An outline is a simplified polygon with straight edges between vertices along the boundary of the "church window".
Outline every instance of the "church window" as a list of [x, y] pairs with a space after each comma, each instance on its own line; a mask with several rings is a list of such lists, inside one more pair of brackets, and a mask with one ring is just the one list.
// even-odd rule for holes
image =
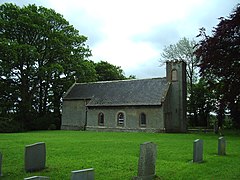
[[124, 121], [125, 117], [124, 119], [124, 114], [125, 113], [121, 112], [119, 114], [118, 112], [117, 118], [117, 122], [118, 126], [124, 126]]
[[101, 111], [98, 115], [98, 124], [99, 126], [103, 126], [104, 124], [104, 115]]
[[172, 69], [171, 78], [172, 81], [177, 81], [178, 80], [177, 77], [177, 70], [175, 68], [173, 71]]
[[140, 125], [141, 127], [145, 127], [146, 125], [146, 114], [145, 113], [141, 113], [140, 116]]

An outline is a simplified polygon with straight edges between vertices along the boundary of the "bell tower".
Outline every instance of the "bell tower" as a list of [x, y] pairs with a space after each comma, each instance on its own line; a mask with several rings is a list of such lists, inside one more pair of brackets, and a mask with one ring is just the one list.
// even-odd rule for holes
[[169, 103], [166, 107], [164, 111], [165, 113], [165, 128], [167, 132], [186, 132], [187, 128], [186, 117], [186, 104], [187, 106], [186, 98], [187, 94], [186, 73], [186, 63], [183, 61], [179, 61], [175, 60], [177, 61], [167, 61], [166, 64], [166, 76], [167, 80], [170, 85], [169, 91], [168, 94], [168, 99], [167, 103]]

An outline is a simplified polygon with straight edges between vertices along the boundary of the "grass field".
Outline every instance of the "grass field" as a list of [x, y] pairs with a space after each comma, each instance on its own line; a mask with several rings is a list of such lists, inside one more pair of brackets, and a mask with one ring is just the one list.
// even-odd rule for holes
[[[139, 150], [139, 145], [144, 142], [150, 141], [156, 143], [158, 148], [158, 158], [156, 164], [156, 173], [159, 178], [164, 180], [173, 179], [240, 179], [240, 138], [239, 134], [229, 133], [225, 135], [227, 143], [227, 156], [217, 156], [217, 142], [218, 136], [212, 133], [186, 134], [164, 134], [142, 133], [99, 132], [63, 131], [40, 131], [36, 132], [5, 134], [0, 134], [0, 151], [3, 155], [3, 160], [2, 171], [3, 175], [0, 179], [20, 180], [26, 177], [37, 175], [47, 176], [51, 179], [70, 179], [71, 171], [93, 167], [95, 171], [95, 179], [117, 179], [121, 180], [130, 179], [137, 174], [137, 170]], [[45, 142], [47, 149], [47, 156], [46, 169], [40, 172], [28, 173], [24, 172], [24, 146], [30, 144], [37, 142]], [[204, 140], [204, 162], [199, 164], [192, 163], [193, 141], [199, 138]]]

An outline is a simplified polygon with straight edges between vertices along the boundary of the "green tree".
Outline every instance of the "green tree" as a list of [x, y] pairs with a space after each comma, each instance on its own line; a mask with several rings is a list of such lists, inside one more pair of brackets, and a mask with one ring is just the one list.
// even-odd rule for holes
[[[209, 91], [207, 83], [203, 80], [205, 79], [200, 78], [198, 82], [193, 84], [192, 97], [191, 107], [189, 104], [188, 108], [195, 109], [197, 113], [193, 113], [190, 117], [189, 115], [189, 124], [192, 126], [201, 126], [208, 127], [209, 125], [210, 112], [214, 111], [214, 106], [215, 98], [213, 93]], [[190, 103], [190, 101], [187, 102]]]
[[240, 119], [239, 121], [240, 113], [240, 4], [238, 4], [235, 10], [231, 13], [229, 17], [225, 18], [220, 18], [219, 24], [214, 28], [212, 36], [207, 36], [203, 27], [200, 32], [202, 39], [200, 42], [196, 51], [196, 55], [200, 62], [200, 75], [205, 78], [209, 86], [209, 90], [216, 94], [217, 99], [216, 106], [218, 107], [216, 111], [220, 128], [223, 121], [226, 108], [230, 110], [231, 116], [233, 120], [235, 127], [240, 128]]
[[46, 119], [49, 113], [53, 112], [54, 121], [49, 120], [44, 124], [55, 123], [59, 126], [60, 122], [60, 116], [61, 98], [64, 93], [74, 81], [74, 76], [83, 82], [96, 80], [96, 72], [93, 65], [86, 60], [91, 54], [90, 50], [85, 44], [87, 38], [83, 36], [60, 15], [53, 10], [42, 7], [38, 7], [35, 5], [29, 5], [21, 8], [15, 5], [6, 3], [0, 6], [0, 81], [1, 90], [0, 91], [1, 103], [0, 112], [2, 117], [8, 114], [14, 114], [25, 129], [33, 129], [34, 119]]
[[122, 69], [120, 68], [122, 67], [116, 66], [111, 64], [106, 61], [101, 61], [95, 64], [95, 66], [96, 72], [98, 76], [98, 81], [104, 81], [117, 80], [121, 80], [126, 79], [126, 76], [125, 78], [124, 73]]

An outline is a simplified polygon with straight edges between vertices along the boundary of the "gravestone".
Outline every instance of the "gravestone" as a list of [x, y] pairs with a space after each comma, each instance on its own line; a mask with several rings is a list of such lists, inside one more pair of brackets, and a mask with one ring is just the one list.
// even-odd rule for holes
[[33, 177], [24, 178], [24, 180], [47, 180], [51, 178], [44, 176], [31, 176]]
[[137, 177], [134, 177], [135, 180], [145, 179], [148, 180], [148, 179], [150, 180], [154, 178], [155, 176], [155, 169], [157, 154], [157, 148], [156, 144], [155, 144], [151, 142], [146, 142], [140, 145], [140, 152], [138, 164], [138, 173]]
[[198, 139], [194, 141], [193, 146], [193, 162], [199, 163], [203, 161], [203, 140], [199, 139]]
[[218, 140], [218, 155], [226, 155], [226, 142], [224, 137], [219, 137]]
[[94, 180], [94, 170], [93, 168], [89, 168], [89, 169], [78, 170], [74, 171], [71, 172], [72, 176], [71, 174], [71, 180]]
[[46, 147], [44, 142], [40, 142], [31, 145], [27, 145], [25, 148], [25, 170], [28, 172], [36, 171], [41, 170], [45, 168], [46, 156]]
[[0, 178], [2, 175], [2, 167], [1, 169], [2, 165], [2, 155], [0, 151]]

